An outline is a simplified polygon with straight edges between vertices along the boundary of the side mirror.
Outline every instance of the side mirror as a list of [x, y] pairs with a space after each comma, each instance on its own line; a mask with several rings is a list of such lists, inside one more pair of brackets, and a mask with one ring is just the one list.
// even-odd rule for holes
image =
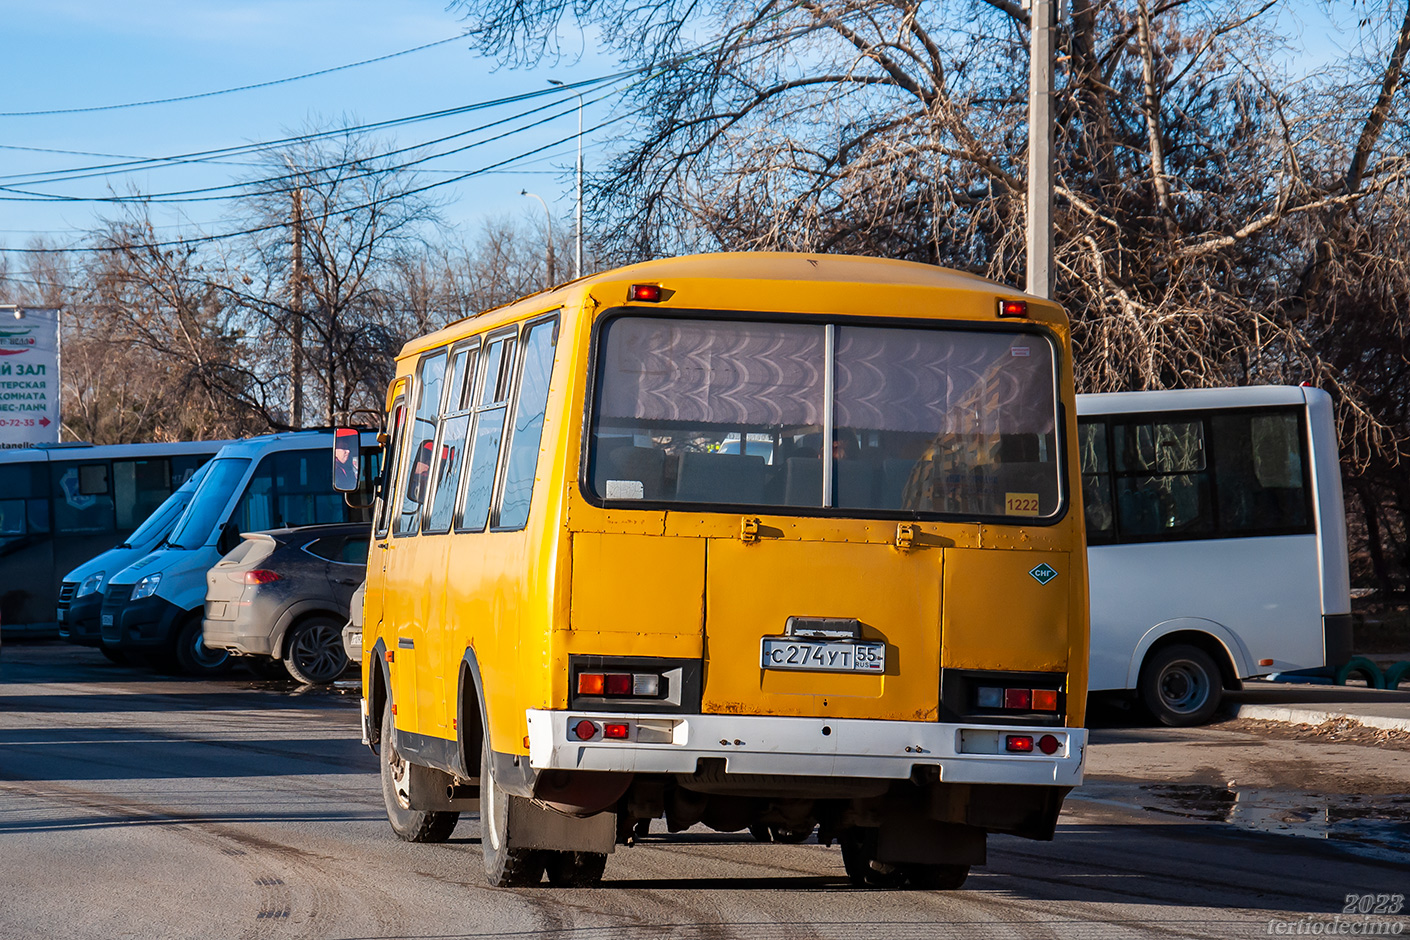
[[333, 486], [336, 491], [344, 493], [356, 492], [359, 484], [360, 446], [359, 432], [355, 429], [339, 428], [334, 431], [333, 458]]
[[232, 519], [222, 526], [216, 549], [222, 556], [227, 554], [241, 543], [241, 535], [238, 524]]

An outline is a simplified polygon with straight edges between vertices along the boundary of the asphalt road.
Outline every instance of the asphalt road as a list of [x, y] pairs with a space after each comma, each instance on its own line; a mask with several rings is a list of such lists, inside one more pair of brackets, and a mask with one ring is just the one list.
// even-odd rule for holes
[[[1347, 894], [1410, 894], [1410, 856], [1401, 851], [1410, 831], [1395, 813], [1410, 812], [1410, 753], [1360, 747], [1337, 757], [1339, 768], [1311, 794], [1298, 770], [1331, 755], [1317, 743], [1263, 740], [1245, 731], [1172, 732], [1131, 726], [1097, 730], [1090, 756], [1091, 786], [1070, 802], [1054, 843], [992, 837], [988, 861], [956, 892], [875, 891], [850, 887], [836, 847], [773, 845], [704, 830], [655, 835], [610, 857], [604, 885], [596, 889], [492, 889], [482, 882], [478, 820], [466, 816], [448, 845], [410, 845], [395, 840], [385, 822], [372, 754], [358, 743], [356, 691], [292, 695], [293, 688], [236, 677], [217, 681], [173, 680], [110, 665], [95, 652], [53, 644], [6, 644], [0, 666], [0, 938], [79, 938], [601, 938], [1012, 938], [1245, 937], [1336, 931], [1338, 921], [1410, 932], [1410, 915], [1341, 915]], [[1258, 790], [1220, 778], [1234, 773], [1268, 777]], [[1356, 766], [1373, 761], [1390, 768], [1362, 780]]]

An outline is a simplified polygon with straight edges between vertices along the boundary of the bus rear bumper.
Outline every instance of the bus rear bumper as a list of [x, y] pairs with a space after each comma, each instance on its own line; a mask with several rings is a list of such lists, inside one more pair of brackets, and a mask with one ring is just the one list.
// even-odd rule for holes
[[[701, 759], [724, 759], [726, 773], [862, 778], [902, 779], [937, 769], [942, 782], [1076, 786], [1082, 782], [1087, 732], [1082, 728], [757, 716], [581, 713], [532, 709], [527, 710], [530, 766], [537, 771], [554, 769], [640, 773], [695, 773]], [[1040, 750], [1045, 735], [1057, 743], [1052, 754]], [[1033, 750], [1013, 752], [1008, 745], [1024, 746], [1024, 737]], [[591, 736], [584, 738], [585, 721], [594, 725]]]

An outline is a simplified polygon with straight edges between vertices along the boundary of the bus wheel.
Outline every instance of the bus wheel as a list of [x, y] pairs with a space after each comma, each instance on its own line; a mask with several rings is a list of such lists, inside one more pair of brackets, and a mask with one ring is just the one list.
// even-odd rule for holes
[[486, 876], [491, 885], [498, 887], [522, 887], [536, 885], [542, 881], [548, 854], [541, 850], [521, 848], [509, 848], [506, 843], [510, 800], [519, 799], [501, 789], [494, 778], [492, 757], [487, 736], [482, 745], [480, 775], [480, 794], [481, 846]]
[[1206, 723], [1218, 707], [1222, 690], [1220, 672], [1213, 659], [1204, 651], [1194, 646], [1179, 644], [1163, 648], [1149, 657], [1142, 668], [1139, 689], [1143, 701], [1153, 716], [1164, 725], [1175, 727], [1187, 727]]
[[284, 666], [289, 674], [296, 680], [306, 684], [325, 684], [333, 681], [346, 670], [349, 662], [343, 646], [341, 634], [342, 623], [325, 616], [315, 616], [302, 620], [291, 629], [285, 643]]
[[553, 886], [582, 888], [595, 887], [600, 884], [607, 860], [606, 854], [589, 852], [557, 851], [544, 853], [548, 879]]
[[967, 864], [890, 864], [876, 860], [876, 830], [855, 830], [839, 840], [845, 869], [852, 883], [859, 887], [890, 888], [909, 888], [921, 890], [953, 890], [963, 886], [971, 867]]
[[196, 676], [213, 676], [222, 674], [231, 668], [231, 656], [228, 650], [206, 647], [203, 641], [202, 619], [197, 615], [187, 619], [177, 632], [176, 645], [174, 652], [176, 664], [180, 672]]
[[393, 747], [393, 721], [390, 702], [384, 706], [381, 727], [381, 784], [389, 823], [396, 836], [405, 841], [419, 843], [440, 843], [448, 840], [459, 820], [459, 813], [452, 811], [427, 811], [411, 809], [407, 796], [408, 763]]

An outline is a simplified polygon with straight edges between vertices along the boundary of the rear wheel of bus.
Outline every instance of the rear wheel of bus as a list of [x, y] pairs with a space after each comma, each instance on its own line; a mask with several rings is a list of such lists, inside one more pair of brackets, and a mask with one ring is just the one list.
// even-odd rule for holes
[[877, 831], [860, 829], [843, 836], [839, 841], [846, 873], [854, 886], [896, 889], [907, 888], [926, 890], [952, 890], [960, 888], [966, 881], [971, 865], [960, 863], [925, 864], [889, 864], [877, 860]]
[[511, 801], [519, 799], [504, 791], [494, 779], [492, 754], [486, 735], [482, 748], [480, 775], [480, 795], [481, 845], [486, 876], [491, 885], [498, 887], [520, 887], [538, 884], [542, 879], [549, 856], [572, 853], [559, 853], [527, 848], [512, 848], [508, 846], [509, 809]]
[[1218, 707], [1222, 691], [1222, 682], [1219, 668], [1207, 653], [1195, 646], [1176, 644], [1161, 649], [1149, 656], [1141, 671], [1139, 690], [1144, 703], [1153, 716], [1165, 726], [1186, 727], [1207, 723]]
[[439, 843], [447, 841], [458, 823], [459, 813], [454, 811], [432, 811], [412, 809], [408, 798], [410, 764], [395, 749], [392, 707], [389, 700], [383, 710], [380, 736], [381, 758], [381, 783], [388, 820], [393, 831], [401, 840], [417, 843]]

